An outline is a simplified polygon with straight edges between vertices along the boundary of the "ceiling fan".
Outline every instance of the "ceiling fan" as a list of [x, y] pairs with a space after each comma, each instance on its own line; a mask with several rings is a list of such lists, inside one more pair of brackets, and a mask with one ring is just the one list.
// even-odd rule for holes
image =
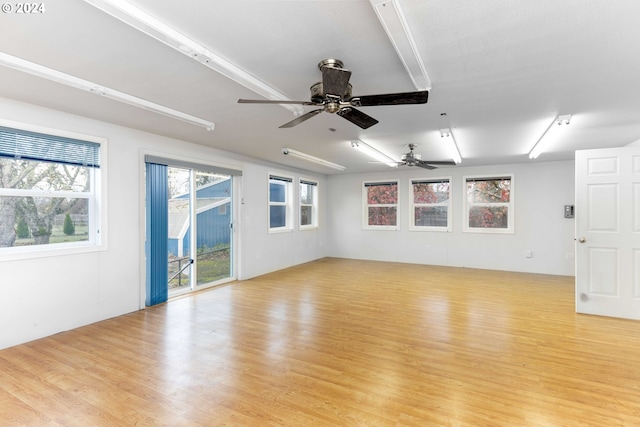
[[454, 166], [457, 164], [453, 161], [435, 161], [421, 160], [421, 154], [415, 154], [414, 150], [418, 145], [411, 143], [406, 145], [410, 151], [401, 157], [402, 161], [398, 163], [399, 166], [403, 165], [412, 166], [416, 166], [431, 170], [437, 168], [437, 166]]
[[322, 73], [322, 81], [311, 86], [311, 101], [255, 100], [239, 99], [237, 103], [284, 104], [297, 104], [322, 107], [321, 108], [310, 111], [285, 124], [281, 125], [280, 128], [291, 128], [322, 112], [335, 113], [363, 129], [367, 129], [379, 122], [375, 119], [353, 107], [413, 104], [425, 104], [428, 99], [428, 90], [411, 92], [358, 96], [352, 96], [352, 86], [349, 82], [351, 72], [343, 67], [343, 62], [337, 59], [325, 59], [319, 63], [318, 67]]

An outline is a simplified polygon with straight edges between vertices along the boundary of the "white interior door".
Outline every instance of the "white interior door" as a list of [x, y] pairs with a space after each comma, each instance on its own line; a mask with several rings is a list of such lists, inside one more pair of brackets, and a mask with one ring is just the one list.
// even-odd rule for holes
[[576, 312], [635, 319], [640, 319], [640, 147], [625, 147], [624, 148], [576, 151]]

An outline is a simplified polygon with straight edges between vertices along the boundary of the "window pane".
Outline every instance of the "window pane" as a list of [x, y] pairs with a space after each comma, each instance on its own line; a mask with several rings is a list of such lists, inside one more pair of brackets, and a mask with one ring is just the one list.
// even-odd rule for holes
[[[190, 170], [181, 168], [169, 167], [167, 171], [168, 175], [169, 198], [177, 198], [179, 197], [188, 201], [190, 190]], [[189, 207], [187, 202], [186, 206], [187, 212]]]
[[440, 206], [436, 207], [415, 207], [414, 218], [415, 218], [414, 223], [415, 226], [420, 226], [445, 227], [449, 224], [447, 224], [448, 207], [444, 206]]
[[0, 187], [4, 188], [27, 189], [32, 189], [46, 191], [63, 191], [86, 192], [90, 191], [91, 187], [91, 168], [86, 167], [35, 161], [19, 160], [0, 158]]
[[89, 235], [88, 198], [34, 197], [0, 197], [0, 213], [2, 217], [2, 226], [0, 226], [0, 247], [43, 245], [57, 243], [89, 241]]
[[396, 204], [398, 196], [398, 185], [394, 183], [395, 184], [366, 184], [367, 194], [367, 204]]
[[286, 200], [286, 188], [284, 183], [280, 182], [275, 182], [271, 181], [269, 185], [269, 202], [279, 202], [284, 203]]
[[300, 200], [302, 204], [312, 204], [313, 202], [313, 193], [315, 186], [307, 184], [302, 184], [301, 182], [300, 187]]
[[508, 178], [495, 178], [497, 179], [479, 180], [473, 180], [467, 181], [467, 199], [469, 203], [510, 203], [511, 180]]
[[434, 183], [424, 182], [417, 182], [413, 184], [414, 203], [434, 204], [449, 201], [449, 182], [438, 182]]
[[270, 228], [285, 227], [286, 225], [286, 206], [270, 206]]
[[396, 226], [396, 207], [368, 207], [368, 225], [392, 226]]
[[313, 207], [311, 206], [301, 206], [301, 210], [300, 214], [301, 216], [300, 221], [300, 225], [304, 226], [305, 225], [313, 225]]
[[508, 229], [508, 206], [475, 206], [470, 208], [469, 213], [469, 227], [478, 228], [501, 228]]

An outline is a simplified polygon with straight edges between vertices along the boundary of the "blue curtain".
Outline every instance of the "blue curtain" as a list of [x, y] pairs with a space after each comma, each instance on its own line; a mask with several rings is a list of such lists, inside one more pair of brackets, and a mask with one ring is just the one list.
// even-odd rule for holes
[[146, 265], [146, 307], [166, 302], [168, 298], [168, 186], [167, 165], [146, 163], [146, 239], [145, 248], [147, 260]]

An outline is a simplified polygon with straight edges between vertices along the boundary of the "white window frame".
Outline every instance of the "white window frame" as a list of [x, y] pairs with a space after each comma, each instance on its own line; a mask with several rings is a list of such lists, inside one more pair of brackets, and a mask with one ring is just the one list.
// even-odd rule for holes
[[[363, 181], [362, 186], [362, 198], [363, 214], [362, 223], [363, 229], [370, 230], [399, 230], [400, 210], [400, 194], [401, 190], [398, 179], [387, 179], [385, 180], [371, 180]], [[397, 199], [395, 204], [369, 204], [367, 196], [367, 185], [377, 185], [387, 184], [395, 184], [397, 191]], [[395, 207], [396, 211], [396, 225], [370, 225], [368, 220], [369, 216], [369, 207]]]
[[[409, 180], [409, 213], [410, 215], [409, 230], [414, 231], [425, 231], [448, 232], [452, 232], [452, 206], [451, 202], [452, 186], [452, 176], [440, 177], [414, 178]], [[446, 203], [415, 203], [414, 184], [419, 183], [443, 183], [445, 182], [449, 183], [449, 197]], [[447, 206], [447, 226], [423, 226], [415, 225], [415, 209], [418, 207], [436, 207]]]
[[[277, 173], [268, 173], [267, 190], [268, 207], [267, 214], [267, 224], [269, 233], [274, 233], [289, 232], [293, 231], [294, 218], [293, 205], [293, 186], [294, 178], [285, 174]], [[271, 206], [285, 206], [285, 225], [278, 227], [271, 227]], [[285, 202], [272, 202], [270, 196], [270, 188], [273, 180], [285, 186]]]
[[[318, 221], [318, 210], [319, 184], [317, 180], [300, 177], [298, 185], [298, 196], [299, 204], [298, 209], [299, 217], [298, 222], [300, 230], [311, 230], [319, 228]], [[302, 193], [301, 189], [302, 185], [309, 185], [313, 187], [312, 204], [303, 203], [302, 198]], [[303, 219], [302, 211], [302, 207], [311, 207], [312, 217], [311, 224], [302, 225], [302, 217]]]
[[[514, 174], [499, 174], [483, 175], [463, 176], [463, 232], [497, 234], [515, 234], [515, 183]], [[501, 179], [510, 179], [509, 202], [489, 202], [481, 203], [469, 201], [467, 195], [467, 185], [469, 181], [498, 180]], [[507, 228], [471, 227], [469, 223], [469, 217], [471, 209], [475, 207], [507, 207]]]
[[40, 126], [33, 124], [0, 119], [0, 126], [27, 131], [96, 143], [100, 145], [100, 168], [90, 168], [91, 189], [87, 192], [57, 191], [45, 191], [34, 189], [18, 189], [0, 188], [0, 196], [28, 197], [30, 196], [83, 198], [88, 199], [89, 222], [88, 241], [57, 243], [0, 248], [0, 261], [7, 261], [63, 255], [69, 255], [107, 250], [108, 246], [107, 219], [106, 221], [107, 203], [106, 199], [107, 191], [107, 140], [104, 138]]

